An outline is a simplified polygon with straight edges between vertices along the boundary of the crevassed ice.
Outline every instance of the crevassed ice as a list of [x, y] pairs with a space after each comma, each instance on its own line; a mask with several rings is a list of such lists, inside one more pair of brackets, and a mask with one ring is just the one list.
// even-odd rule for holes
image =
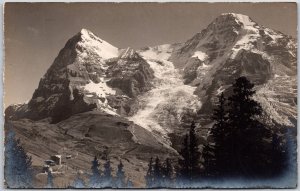
[[201, 103], [198, 97], [193, 94], [196, 88], [185, 84], [179, 70], [174, 67], [173, 63], [167, 60], [170, 56], [170, 51], [167, 45], [161, 47], [151, 48], [148, 50], [140, 53], [148, 62], [150, 66], [154, 71], [155, 78], [153, 81], [154, 88], [138, 98], [141, 106], [137, 113], [128, 119], [133, 121], [137, 124], [152, 132], [156, 132], [164, 138], [168, 140], [167, 134], [172, 131], [172, 125], [177, 125], [183, 113], [188, 110], [196, 112], [201, 107]]
[[146, 59], [150, 59], [163, 60], [168, 60], [168, 59], [171, 55], [172, 49], [170, 44], [166, 44], [162, 45], [154, 47], [149, 47], [149, 49], [145, 51], [139, 53]]

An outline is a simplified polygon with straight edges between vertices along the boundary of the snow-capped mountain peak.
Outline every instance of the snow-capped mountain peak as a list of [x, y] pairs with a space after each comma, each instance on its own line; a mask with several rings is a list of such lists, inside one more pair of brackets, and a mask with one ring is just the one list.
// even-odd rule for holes
[[249, 16], [241, 14], [233, 13], [223, 13], [214, 20], [208, 27], [208, 31], [211, 31], [216, 34], [220, 33], [224, 33], [224, 30], [228, 32], [225, 33], [229, 33], [233, 32], [237, 34], [236, 35], [248, 33], [258, 33], [258, 31], [259, 25], [250, 18]]
[[81, 40], [78, 42], [77, 47], [78, 52], [80, 57], [83, 59], [88, 56], [89, 53], [94, 53], [102, 59], [100, 60], [104, 60], [116, 57], [118, 57], [119, 52], [118, 48], [117, 48], [105, 41], [101, 39], [95, 35], [90, 31], [86, 29], [82, 29], [80, 32]]
[[[210, 104], [214, 102], [215, 95], [219, 93], [221, 89], [228, 88], [235, 78], [241, 76], [245, 76], [255, 83], [257, 88], [258, 99], [263, 107], [276, 122], [285, 125], [291, 125], [295, 119], [295, 89], [291, 84], [296, 80], [296, 43], [295, 39], [274, 30], [258, 24], [248, 16], [240, 14], [230, 13], [224, 13], [216, 18], [207, 28], [198, 33], [189, 40], [181, 45], [172, 55], [171, 60], [178, 67], [183, 67], [185, 79], [185, 83], [192, 85], [198, 86], [197, 92], [202, 99], [205, 106], [201, 109], [210, 108], [206, 103]], [[286, 106], [282, 110], [281, 102], [285, 102]]]
[[229, 17], [234, 18], [237, 23], [240, 24], [244, 25], [245, 29], [248, 25], [248, 27], [251, 26], [253, 27], [254, 26], [258, 24], [252, 20], [249, 16], [241, 14], [233, 13], [224, 13], [220, 15], [222, 16], [220, 17]]

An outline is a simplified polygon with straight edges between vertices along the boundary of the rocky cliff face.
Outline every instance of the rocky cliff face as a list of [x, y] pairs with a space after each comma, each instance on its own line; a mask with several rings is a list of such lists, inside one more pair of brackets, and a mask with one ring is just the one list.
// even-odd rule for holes
[[99, 38], [86, 29], [83, 29], [68, 41], [44, 76], [40, 81], [38, 88], [35, 91], [32, 98], [28, 104], [20, 105], [16, 111], [16, 106], [9, 107], [6, 113], [7, 118], [12, 118], [27, 117], [33, 119], [41, 119], [47, 117], [52, 117], [55, 121], [59, 121], [77, 113], [98, 109], [113, 115], [126, 114], [130, 110], [128, 103], [134, 97], [150, 88], [150, 81], [153, 77], [153, 72], [147, 63], [132, 49], [120, 50]]
[[203, 106], [200, 112], [205, 115], [211, 113], [212, 105], [217, 95], [224, 91], [226, 94], [230, 89], [230, 85], [234, 80], [240, 76], [245, 76], [256, 84], [257, 91], [257, 95], [256, 99], [261, 103], [264, 109], [272, 119], [281, 124], [294, 126], [296, 119], [296, 41], [290, 37], [279, 32], [259, 25], [247, 16], [239, 14], [227, 13], [218, 17], [205, 29], [177, 48], [172, 54], [171, 59], [176, 66], [183, 68], [183, 73], [186, 83], [197, 87], [196, 93], [201, 99]]
[[119, 88], [123, 93], [132, 98], [136, 97], [138, 95], [142, 92], [148, 91], [151, 87], [150, 80], [154, 78], [153, 71], [148, 63], [138, 54], [132, 49], [128, 48], [129, 49], [124, 50], [116, 61], [111, 62], [109, 67], [107, 71], [107, 76], [111, 78], [107, 83], [112, 87]]

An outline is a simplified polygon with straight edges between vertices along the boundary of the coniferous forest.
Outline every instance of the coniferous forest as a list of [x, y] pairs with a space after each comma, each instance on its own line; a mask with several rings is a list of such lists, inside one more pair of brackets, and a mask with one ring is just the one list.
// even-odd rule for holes
[[[146, 188], [183, 188], [200, 187], [206, 181], [212, 181], [232, 179], [262, 180], [275, 179], [282, 176], [290, 168], [291, 160], [291, 145], [296, 145], [288, 137], [290, 132], [286, 130], [283, 135], [279, 133], [279, 128], [266, 117], [260, 104], [254, 99], [255, 93], [255, 86], [245, 77], [239, 77], [232, 85], [232, 90], [230, 94], [226, 95], [222, 93], [217, 97], [213, 111], [210, 117], [214, 121], [205, 144], [200, 144], [197, 132], [197, 123], [193, 121], [184, 136], [178, 158], [160, 158], [156, 156], [150, 156], [147, 171], [144, 178]], [[5, 174], [6, 180], [5, 184], [10, 188], [31, 188], [34, 174], [31, 164], [31, 158], [26, 153], [19, 139], [16, 139], [13, 130], [7, 132], [5, 143]], [[121, 159], [116, 169], [112, 169], [109, 155], [105, 157], [105, 162], [101, 165], [96, 155], [90, 164], [91, 168], [88, 180], [84, 180], [79, 173], [68, 188], [134, 188], [133, 182], [126, 175]], [[54, 188], [52, 171], [48, 171], [46, 188]]]

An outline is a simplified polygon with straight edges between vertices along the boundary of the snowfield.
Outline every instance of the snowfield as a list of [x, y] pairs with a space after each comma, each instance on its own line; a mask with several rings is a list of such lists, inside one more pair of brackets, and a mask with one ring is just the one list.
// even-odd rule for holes
[[100, 99], [98, 100], [98, 104], [101, 106], [101, 110], [102, 110], [107, 113], [113, 115], [118, 115], [116, 112], [116, 110], [110, 107], [107, 100], [107, 96], [110, 95], [115, 95], [116, 93], [116, 91], [108, 86], [107, 86], [106, 82], [108, 81], [103, 78], [101, 78], [99, 83], [95, 83], [92, 81], [91, 81], [83, 87], [83, 89], [92, 94], [87, 94], [87, 97], [93, 97], [94, 95], [98, 96], [98, 98], [102, 98], [102, 102]]
[[105, 78], [101, 78], [99, 83], [95, 83], [92, 81], [91, 81], [87, 84], [83, 88], [89, 92], [94, 93], [96, 93], [97, 96], [105, 98], [106, 96], [110, 94], [111, 95], [115, 95], [116, 91], [111, 88], [112, 87], [107, 86], [106, 81], [108, 81], [103, 79]]
[[196, 51], [192, 57], [197, 57], [199, 60], [204, 61], [208, 59], [208, 55], [205, 53], [201, 51]]

